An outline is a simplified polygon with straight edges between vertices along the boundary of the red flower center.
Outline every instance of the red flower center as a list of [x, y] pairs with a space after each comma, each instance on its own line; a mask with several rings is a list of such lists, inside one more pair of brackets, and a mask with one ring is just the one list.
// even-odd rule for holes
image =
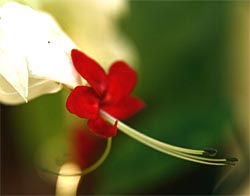
[[80, 51], [73, 48], [71, 55], [74, 66], [81, 76], [89, 83], [90, 87], [86, 86], [77, 86], [70, 94], [67, 100], [66, 107], [71, 113], [75, 114], [81, 118], [85, 118], [88, 119], [88, 127], [96, 134], [105, 138], [115, 136], [117, 131], [117, 123], [111, 125], [105, 121], [100, 116], [100, 110], [103, 110], [118, 119], [122, 120], [131, 116], [142, 108], [145, 104], [138, 98], [130, 95], [137, 81], [137, 73], [132, 69], [123, 61], [118, 61], [113, 63], [110, 68], [108, 74], [106, 74], [102, 67], [95, 61]]

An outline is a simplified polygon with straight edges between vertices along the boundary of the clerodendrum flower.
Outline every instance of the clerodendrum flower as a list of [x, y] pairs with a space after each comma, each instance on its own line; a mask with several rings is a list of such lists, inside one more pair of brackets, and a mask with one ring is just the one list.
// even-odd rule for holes
[[[55, 93], [62, 89], [63, 85], [73, 88], [87, 81], [80, 81], [79, 75], [72, 64], [70, 52], [73, 48], [77, 48], [73, 42], [62, 30], [57, 23], [49, 14], [35, 10], [27, 6], [6, 0], [0, 2], [0, 33], [0, 102], [6, 104], [18, 104], [27, 102], [32, 99], [44, 94], [51, 93]], [[92, 55], [97, 57], [102, 64], [106, 64], [111, 60], [118, 58], [126, 59], [133, 62], [136, 61], [132, 45], [119, 32], [116, 28], [116, 23], [118, 18], [125, 13], [127, 6], [126, 0], [112, 0], [108, 1], [102, 0], [90, 0], [82, 2], [77, 6], [76, 3], [70, 1], [54, 2], [56, 6], [61, 3], [66, 7], [77, 15], [68, 26], [79, 46]], [[21, 0], [19, 1], [40, 8], [47, 2], [40, 0]], [[104, 47], [95, 47], [100, 44]], [[80, 23], [84, 28], [79, 28]]]
[[62, 88], [62, 84], [66, 85], [72, 88], [80, 84], [80, 79], [79, 75], [75, 70], [70, 57], [70, 51], [77, 47], [66, 34], [61, 29], [54, 19], [49, 15], [43, 12], [37, 11], [27, 6], [13, 2], [9, 2], [0, 7], [0, 92], [0, 102], [7, 104], [17, 104], [22, 103], [39, 96], [43, 94], [58, 92]]
[[[72, 113], [82, 118], [88, 119], [88, 127], [97, 135], [108, 139], [107, 145], [101, 158], [94, 164], [82, 172], [81, 176], [92, 171], [100, 165], [106, 157], [111, 147], [111, 138], [116, 135], [117, 129], [122, 131], [129, 136], [146, 145], [161, 152], [183, 159], [203, 164], [214, 165], [234, 165], [237, 160], [236, 158], [212, 158], [216, 153], [216, 149], [195, 150], [175, 146], [156, 140], [141, 133], [126, 125], [120, 121], [130, 117], [144, 107], [144, 103], [138, 98], [130, 95], [137, 81], [137, 74], [128, 64], [122, 61], [115, 62], [111, 65], [108, 73], [106, 74], [102, 67], [95, 61], [80, 51], [72, 48], [77, 48], [67, 35], [63, 32], [52, 17], [42, 12], [36, 11], [26, 6], [11, 2], [5, 4], [0, 10], [0, 102], [11, 104], [15, 104], [22, 103], [43, 94], [58, 92], [62, 87], [62, 83], [72, 89], [74, 89], [69, 96], [66, 105], [68, 110]], [[88, 82], [89, 86], [80, 86], [83, 78]]]
[[237, 160], [236, 158], [211, 158], [211, 156], [215, 156], [217, 151], [213, 149], [197, 150], [184, 148], [171, 145], [157, 140], [147, 136], [137, 131], [118, 120], [124, 119], [132, 115], [144, 106], [143, 102], [138, 98], [129, 96], [136, 83], [136, 72], [129, 67], [124, 61], [118, 61], [113, 63], [110, 68], [108, 74], [106, 74], [100, 65], [95, 61], [80, 51], [75, 49], [73, 49], [71, 53], [73, 63], [76, 69], [81, 75], [88, 82], [90, 86], [78, 86], [71, 92], [67, 100], [66, 107], [71, 113], [75, 114], [81, 118], [85, 118], [88, 119], [88, 127], [96, 134], [102, 137], [109, 138], [115, 135], [117, 128], [133, 138], [146, 145], [161, 152], [186, 160], [209, 165], [234, 165]]
[[136, 83], [137, 77], [136, 72], [129, 67], [124, 61], [118, 61], [112, 64], [107, 75], [99, 64], [78, 50], [73, 49], [71, 53], [73, 62], [77, 71], [87, 80], [91, 87], [85, 86], [79, 86], [74, 89], [68, 98], [66, 106], [70, 112], [75, 114], [82, 118], [88, 119], [88, 125], [91, 130], [99, 136], [107, 138], [116, 135], [117, 123], [112, 126], [100, 116], [100, 111], [102, 110], [107, 112], [116, 118], [120, 119], [124, 119], [132, 115], [141, 109], [144, 105], [142, 101], [138, 98], [130, 96], [130, 94]]

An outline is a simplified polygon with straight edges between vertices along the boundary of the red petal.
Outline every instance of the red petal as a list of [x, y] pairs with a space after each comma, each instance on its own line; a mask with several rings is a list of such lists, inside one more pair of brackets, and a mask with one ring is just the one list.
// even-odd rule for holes
[[126, 63], [121, 61], [116, 61], [118, 62], [113, 63], [109, 70], [108, 79], [108, 88], [104, 102], [108, 103], [115, 102], [119, 102], [122, 98], [126, 97], [130, 94], [134, 87], [137, 81], [137, 75], [135, 71], [129, 67]]
[[76, 69], [87, 82], [92, 86], [99, 96], [103, 95], [104, 92], [107, 88], [107, 77], [102, 67], [95, 61], [80, 51], [75, 49], [74, 48], [71, 52], [71, 55], [73, 63]]
[[144, 107], [144, 103], [139, 98], [133, 97], [127, 97], [120, 102], [115, 104], [103, 106], [101, 109], [102, 109], [108, 113], [116, 118], [121, 120], [127, 118], [131, 116], [137, 112]]
[[88, 127], [97, 135], [104, 138], [112, 137], [116, 135], [117, 131], [117, 120], [113, 126], [109, 124], [109, 123], [105, 121], [100, 117], [96, 118], [98, 119], [88, 120]]
[[84, 86], [77, 86], [71, 93], [68, 97], [66, 104], [67, 109], [72, 113], [75, 114], [81, 118], [83, 118], [92, 119], [97, 117], [99, 113], [99, 100], [96, 94], [93, 90], [92, 88]]

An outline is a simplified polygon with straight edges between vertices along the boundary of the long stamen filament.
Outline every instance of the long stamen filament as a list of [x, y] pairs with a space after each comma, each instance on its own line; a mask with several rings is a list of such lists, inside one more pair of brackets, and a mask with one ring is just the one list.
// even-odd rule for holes
[[[186, 153], [191, 154], [201, 155], [204, 154], [204, 150], [199, 150], [189, 149], [171, 145], [157, 140], [145, 135], [126, 125], [120, 121], [118, 121], [118, 128], [125, 133], [135, 139], [139, 138], [145, 141], [149, 142], [153, 144], [158, 144], [156, 145], [164, 149], [170, 149]], [[109, 122], [109, 123], [114, 124], [115, 120], [116, 121], [118, 120], [116, 119], [107, 113], [103, 111], [101, 111], [102, 117]]]
[[114, 124], [117, 120], [117, 126], [121, 131], [140, 142], [152, 148], [169, 155], [186, 160], [199, 163], [210, 165], [234, 165], [234, 164], [237, 160], [236, 158], [222, 159], [212, 158], [202, 157], [202, 155], [214, 155], [217, 151], [214, 149], [200, 150], [196, 150], [179, 147], [168, 144], [157, 140], [143, 134], [128, 126], [120, 121], [119, 121], [104, 111], [101, 111], [101, 115], [104, 119], [105, 120], [111, 124]]

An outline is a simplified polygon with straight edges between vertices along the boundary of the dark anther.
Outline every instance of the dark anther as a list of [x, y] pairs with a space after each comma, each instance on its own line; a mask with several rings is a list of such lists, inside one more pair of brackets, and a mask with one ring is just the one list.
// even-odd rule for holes
[[204, 153], [202, 154], [210, 156], [215, 156], [217, 154], [217, 150], [212, 148], [207, 148], [209, 149], [204, 149]]
[[226, 158], [227, 161], [232, 162], [237, 162], [238, 160], [238, 159], [234, 157], [233, 157]]

